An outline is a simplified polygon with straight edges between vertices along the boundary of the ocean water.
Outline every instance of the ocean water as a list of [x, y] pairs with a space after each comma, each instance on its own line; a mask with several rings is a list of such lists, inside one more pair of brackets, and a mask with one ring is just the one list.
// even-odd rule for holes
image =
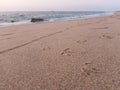
[[[13, 25], [20, 24], [24, 24], [31, 23], [30, 20], [31, 22], [31, 18], [44, 18], [44, 20], [49, 22], [59, 20], [68, 20], [72, 19], [85, 18], [97, 16], [104, 15], [108, 15], [113, 13], [111, 12], [105, 12], [93, 11], [95, 12], [89, 11], [90, 12], [86, 11], [80, 11], [82, 12], [78, 11], [80, 12], [76, 11], [78, 12], [74, 11], [38, 11], [34, 12], [36, 11], [31, 12], [27, 12], [21, 11], [23, 12], [0, 12], [0, 26]], [[10, 21], [15, 21], [14, 23]]]

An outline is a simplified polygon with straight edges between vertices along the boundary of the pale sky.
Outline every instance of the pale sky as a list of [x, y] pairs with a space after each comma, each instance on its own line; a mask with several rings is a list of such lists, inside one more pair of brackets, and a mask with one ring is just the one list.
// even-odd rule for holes
[[35, 11], [33, 10], [38, 11], [47, 11], [45, 10], [54, 11], [59, 11], [57, 10], [62, 11], [66, 10], [71, 11], [83, 11], [87, 10], [88, 11], [99, 10], [103, 11], [102, 10], [108, 11], [109, 9], [109, 11], [113, 10], [111, 11], [116, 10], [120, 10], [120, 0], [0, 0], [0, 11]]

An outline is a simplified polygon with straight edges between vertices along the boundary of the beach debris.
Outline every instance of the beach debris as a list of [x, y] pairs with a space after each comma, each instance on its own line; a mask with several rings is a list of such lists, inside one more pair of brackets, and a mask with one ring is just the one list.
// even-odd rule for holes
[[42, 18], [31, 18], [31, 22], [40, 22], [45, 20]]

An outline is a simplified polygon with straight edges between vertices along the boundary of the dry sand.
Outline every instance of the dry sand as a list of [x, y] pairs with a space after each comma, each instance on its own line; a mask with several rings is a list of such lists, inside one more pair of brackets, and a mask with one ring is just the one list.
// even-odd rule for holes
[[120, 14], [118, 11], [115, 15], [109, 16], [105, 16], [87, 19], [77, 20], [71, 20], [51, 22], [46, 23], [42, 23], [27, 25], [21, 25], [4, 27], [0, 27], [0, 90], [120, 90]]

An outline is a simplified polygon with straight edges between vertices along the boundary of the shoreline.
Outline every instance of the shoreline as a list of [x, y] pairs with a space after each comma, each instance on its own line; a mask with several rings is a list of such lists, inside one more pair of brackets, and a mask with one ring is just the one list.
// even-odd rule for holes
[[[90, 15], [83, 17], [75, 18], [69, 17], [68, 19], [68, 17], [61, 19], [49, 21], [37, 22], [40, 23], [45, 23], [48, 22], [46, 23], [51, 22], [56, 22], [68, 20], [69, 22], [69, 20], [73, 20], [86, 19], [99, 17], [106, 16], [114, 15], [115, 12], [104, 12], [106, 13], [95, 15]], [[37, 23], [34, 23], [30, 22], [30, 20], [28, 20], [26, 21], [14, 22], [15, 23], [10, 22], [12, 23], [1, 23], [0, 26], [1, 27], [13, 26], [20, 25], [35, 24]]]
[[86, 19], [69, 20], [52, 22], [40, 23], [23, 25], [19, 25], [4, 27], [0, 27], [0, 89], [3, 90], [119, 90], [120, 88], [120, 12], [116, 12], [114, 15], [98, 17]]

